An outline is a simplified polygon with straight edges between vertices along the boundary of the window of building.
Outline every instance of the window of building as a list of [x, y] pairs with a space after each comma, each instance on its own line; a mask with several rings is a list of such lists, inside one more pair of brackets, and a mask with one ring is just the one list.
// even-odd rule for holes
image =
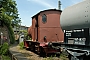
[[45, 23], [47, 22], [47, 17], [44, 13], [42, 16], [42, 22]]

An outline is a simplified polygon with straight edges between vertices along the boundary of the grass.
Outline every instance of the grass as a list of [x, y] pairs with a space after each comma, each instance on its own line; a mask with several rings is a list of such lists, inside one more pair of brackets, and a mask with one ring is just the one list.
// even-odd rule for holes
[[54, 60], [52, 56], [48, 58], [46, 59], [48, 60]]
[[8, 56], [2, 55], [2, 60], [10, 60], [12, 59]]
[[23, 48], [24, 46], [24, 42], [20, 42], [22, 43], [19, 43], [20, 49], [25, 49]]
[[68, 60], [66, 55], [62, 53], [60, 56], [60, 59], [64, 60]]
[[[61, 52], [60, 57], [57, 57], [55, 54], [53, 57], [51, 56], [47, 58], [43, 59], [46, 60], [70, 60], [66, 57], [68, 56], [63, 53], [62, 54]], [[56, 57], [58, 58], [55, 58]]]

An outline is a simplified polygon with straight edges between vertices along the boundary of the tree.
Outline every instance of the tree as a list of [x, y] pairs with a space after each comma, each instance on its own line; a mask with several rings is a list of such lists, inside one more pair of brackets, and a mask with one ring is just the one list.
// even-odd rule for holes
[[13, 43], [15, 39], [14, 38], [14, 33], [12, 27], [13, 26], [18, 26], [21, 21], [19, 17], [18, 18], [19, 13], [18, 15], [18, 10], [16, 6], [17, 6], [16, 1], [14, 0], [0, 0], [0, 3], [2, 6], [0, 9], [2, 12], [1, 14], [0, 12], [0, 18], [1, 16], [0, 20], [4, 21], [3, 22], [3, 24], [5, 24], [9, 30], [9, 35], [10, 33], [9, 38], [10, 36], [10, 42]]
[[20, 30], [19, 34], [23, 34], [22, 33], [24, 34], [24, 37], [25, 39], [28, 34], [27, 30]]
[[0, 4], [0, 20], [1, 20], [2, 8], [1, 2]]
[[[16, 2], [17, 1], [11, 0], [3, 0], [2, 2], [1, 0], [2, 8], [2, 20], [5, 19], [6, 20], [10, 20], [9, 24], [10, 23], [13, 21], [14, 23], [11, 24], [19, 25], [17, 24], [20, 22], [20, 18], [17, 16], [19, 15], [18, 12], [16, 5], [17, 5]], [[6, 22], [6, 21], [5, 20], [5, 22]]]

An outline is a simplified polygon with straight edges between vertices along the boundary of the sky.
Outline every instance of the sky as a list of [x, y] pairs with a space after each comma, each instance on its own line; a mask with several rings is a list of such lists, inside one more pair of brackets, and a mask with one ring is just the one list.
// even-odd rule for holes
[[[19, 16], [21, 19], [21, 23], [22, 21], [21, 25], [29, 27], [32, 25], [32, 18], [30, 18], [39, 12], [43, 10], [50, 9], [58, 9], [58, 0], [16, 0], [18, 12], [19, 12]], [[84, 0], [60, 0], [62, 5], [61, 4], [61, 9], [62, 11], [67, 7], [80, 2]]]

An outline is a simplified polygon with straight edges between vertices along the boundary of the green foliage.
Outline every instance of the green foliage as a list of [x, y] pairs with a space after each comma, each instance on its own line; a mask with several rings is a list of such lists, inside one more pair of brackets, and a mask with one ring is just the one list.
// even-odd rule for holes
[[24, 38], [26, 39], [31, 38], [27, 36], [28, 34], [27, 30], [21, 30], [19, 33], [19, 34], [22, 33], [24, 34]]
[[52, 56], [44, 59], [45, 60], [60, 60], [58, 59], [63, 60], [68, 60], [67, 55], [63, 53], [60, 53], [60, 57], [56, 58], [54, 58], [58, 56], [54, 55], [52, 58]]
[[12, 59], [8, 56], [2, 55], [2, 60], [10, 60]]
[[15, 38], [14, 33], [11, 25], [10, 27], [9, 25], [8, 30], [10, 39], [10, 43], [13, 44], [15, 42]]
[[23, 49], [24, 45], [24, 42], [20, 42], [22, 43], [19, 43], [20, 49]]
[[17, 19], [21, 19], [17, 16], [19, 15], [18, 12], [16, 5], [17, 5], [15, 0], [3, 0], [1, 1], [0, 1], [2, 5], [2, 15], [6, 21], [5, 17], [6, 18], [8, 19], [6, 20], [14, 20], [15, 22], [20, 20]]
[[52, 56], [48, 58], [46, 59], [48, 60], [54, 60]]
[[2, 20], [4, 25], [6, 25], [8, 29], [10, 40], [11, 43], [14, 43], [15, 38], [14, 37], [14, 33], [12, 29], [12, 26], [18, 26], [21, 21], [19, 17], [17, 16], [19, 15], [18, 12], [16, 5], [17, 7], [17, 5], [15, 0], [2, 0], [0, 1], [0, 5], [2, 5], [2, 7], [0, 9], [2, 13], [0, 13], [0, 18], [1, 16], [0, 20]]
[[0, 48], [0, 55], [4, 55], [9, 53], [8, 52], [9, 47], [8, 43], [5, 42]]
[[28, 33], [27, 30], [22, 30], [19, 32], [24, 33], [24, 34], [26, 37]]
[[54, 60], [52, 56], [50, 57], [49, 57], [43, 60]]
[[68, 60], [67, 57], [67, 56], [64, 52], [60, 54], [60, 58], [63, 60]]
[[30, 36], [27, 35], [26, 38], [26, 40], [32, 40]]
[[[17, 5], [15, 0], [4, 0], [0, 1], [1, 5], [2, 3], [2, 7], [1, 10], [2, 8], [2, 12], [1, 16], [2, 16], [1, 20], [6, 20], [4, 22], [6, 23], [11, 23], [11, 19], [14, 23], [13, 24], [15, 23], [17, 26], [18, 23], [19, 21], [20, 23], [20, 18], [17, 16], [19, 15], [17, 9], [16, 5]], [[7, 19], [7, 22], [6, 21]], [[9, 21], [8, 22], [8, 20], [9, 20]], [[17, 22], [17, 23], [16, 23], [16, 22]]]

